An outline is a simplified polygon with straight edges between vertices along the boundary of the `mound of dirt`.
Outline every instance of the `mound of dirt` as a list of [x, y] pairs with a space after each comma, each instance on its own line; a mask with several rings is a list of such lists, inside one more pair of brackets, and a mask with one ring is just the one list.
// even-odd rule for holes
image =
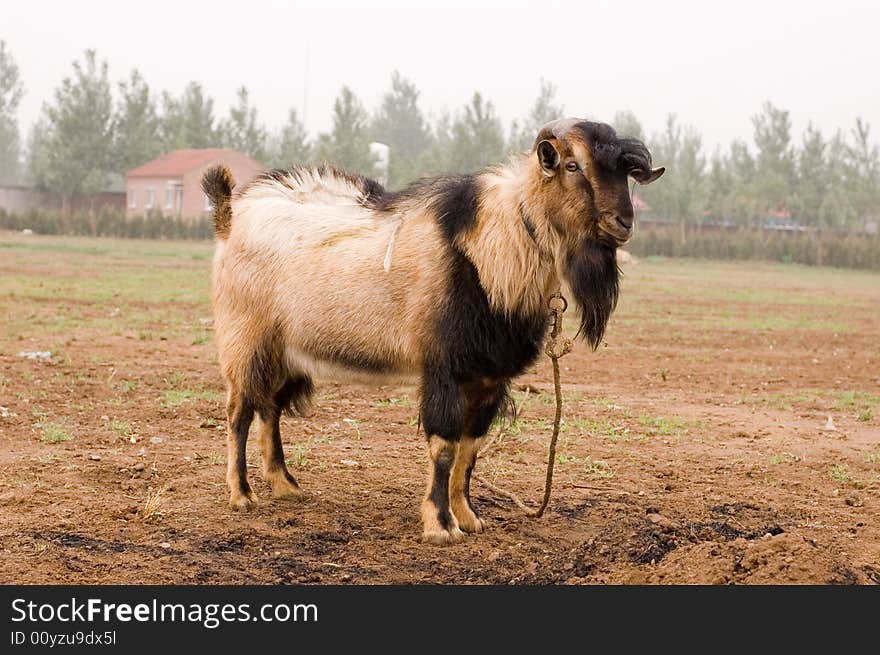
[[702, 542], [678, 548], [650, 569], [631, 572], [618, 582], [624, 583], [651, 584], [861, 584], [869, 582], [862, 573], [846, 566], [840, 558], [805, 537], [793, 533], [769, 534], [754, 540], [739, 538], [725, 543], [713, 542]]

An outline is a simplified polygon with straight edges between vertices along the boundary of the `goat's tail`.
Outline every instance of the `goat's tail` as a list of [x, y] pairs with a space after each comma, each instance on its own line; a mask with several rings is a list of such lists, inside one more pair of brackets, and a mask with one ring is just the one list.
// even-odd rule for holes
[[214, 207], [213, 217], [215, 234], [218, 239], [225, 239], [230, 233], [232, 217], [231, 198], [232, 192], [235, 182], [230, 171], [226, 166], [218, 165], [207, 170], [202, 177], [202, 188]]

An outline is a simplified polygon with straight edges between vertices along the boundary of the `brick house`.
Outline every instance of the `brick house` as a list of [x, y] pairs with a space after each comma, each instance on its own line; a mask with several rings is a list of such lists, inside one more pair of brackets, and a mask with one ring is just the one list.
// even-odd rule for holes
[[264, 165], [242, 153], [232, 149], [215, 149], [187, 149], [173, 151], [127, 172], [126, 194], [126, 216], [130, 218], [157, 210], [167, 216], [180, 216], [188, 218], [195, 218], [208, 214], [212, 209], [200, 186], [202, 172], [212, 165], [223, 164], [229, 167], [238, 186], [245, 184], [267, 169]]

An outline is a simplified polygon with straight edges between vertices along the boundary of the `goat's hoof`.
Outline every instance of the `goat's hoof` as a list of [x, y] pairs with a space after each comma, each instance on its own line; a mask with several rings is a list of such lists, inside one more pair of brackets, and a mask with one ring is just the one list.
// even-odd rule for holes
[[486, 521], [474, 515], [471, 517], [458, 518], [459, 526], [462, 531], [466, 533], [477, 534], [484, 532], [486, 528]]
[[230, 506], [233, 511], [245, 512], [249, 511], [255, 507], [257, 502], [256, 496], [251, 491], [246, 494], [241, 493], [232, 495], [230, 498]]
[[274, 500], [291, 501], [296, 501], [302, 499], [305, 495], [301, 488], [286, 481], [284, 484], [276, 484], [272, 486], [272, 496]]
[[464, 533], [458, 527], [454, 527], [449, 530], [439, 529], [441, 530], [426, 530], [423, 534], [423, 542], [441, 546], [455, 543], [461, 541], [464, 537]]

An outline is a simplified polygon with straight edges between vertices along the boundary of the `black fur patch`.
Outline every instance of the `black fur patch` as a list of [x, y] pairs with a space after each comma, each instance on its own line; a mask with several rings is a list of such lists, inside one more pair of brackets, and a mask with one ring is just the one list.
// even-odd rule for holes
[[268, 414], [275, 405], [275, 394], [281, 383], [282, 378], [280, 356], [275, 340], [271, 337], [267, 337], [253, 353], [244, 383], [243, 393], [249, 398], [257, 410], [262, 414]]
[[[478, 201], [478, 185], [472, 175], [445, 179], [432, 205], [448, 247], [443, 255], [449, 262], [448, 293], [438, 311], [433, 348], [427, 355], [423, 374], [421, 416], [427, 434], [436, 434], [448, 440], [457, 440], [468, 427], [461, 387], [486, 378], [499, 381], [502, 386], [512, 377], [520, 374], [537, 359], [548, 325], [547, 315], [542, 311], [534, 316], [505, 315], [492, 309], [473, 263], [454, 245], [458, 234], [472, 225], [476, 219]], [[485, 421], [491, 422], [503, 402], [499, 399], [492, 412], [485, 412], [473, 427], [481, 427]]]
[[294, 411], [301, 416], [307, 414], [310, 404], [311, 398], [314, 392], [314, 386], [311, 378], [307, 376], [289, 378], [282, 389], [276, 393], [275, 400], [275, 406], [278, 413], [284, 412], [292, 416]]
[[454, 451], [446, 448], [434, 462], [432, 484], [429, 499], [438, 510], [438, 521], [443, 529], [448, 530], [452, 524], [452, 519], [449, 504], [449, 478], [454, 459]]
[[571, 129], [579, 131], [590, 148], [593, 161], [608, 172], [615, 172], [627, 174], [636, 171], [646, 175], [651, 173], [652, 167], [652, 161], [650, 153], [645, 144], [636, 139], [618, 137], [614, 129], [607, 124], [588, 121], [582, 121], [575, 124]]
[[468, 409], [464, 427], [464, 434], [473, 437], [481, 437], [485, 435], [502, 407], [512, 403], [508, 393], [508, 386], [506, 382], [495, 387], [491, 387], [480, 392], [475, 390], [466, 390]]
[[249, 429], [254, 417], [254, 405], [245, 398], [242, 398], [240, 407], [237, 413], [233, 418], [232, 427], [232, 431], [235, 436], [236, 444], [236, 469], [238, 476], [239, 491], [243, 494], [247, 495], [250, 491], [250, 486], [247, 480], [246, 459], [246, 451]]
[[534, 241], [536, 241], [536, 227], [535, 225], [521, 204], [519, 209], [522, 222], [530, 238]]
[[567, 278], [575, 300], [581, 306], [581, 324], [578, 334], [583, 335], [594, 351], [601, 342], [609, 319], [616, 305], [619, 292], [619, 270], [616, 260], [615, 249], [588, 237], [582, 240], [577, 250], [569, 256], [566, 266]]

